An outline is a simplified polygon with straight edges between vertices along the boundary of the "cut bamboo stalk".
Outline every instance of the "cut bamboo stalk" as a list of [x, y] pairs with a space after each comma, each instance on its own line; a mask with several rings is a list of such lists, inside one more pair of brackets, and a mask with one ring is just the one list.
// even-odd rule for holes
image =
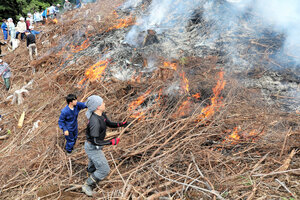
[[18, 122], [18, 128], [22, 128], [24, 122], [25, 116], [25, 111], [22, 112], [24, 113], [22, 113], [20, 118]]

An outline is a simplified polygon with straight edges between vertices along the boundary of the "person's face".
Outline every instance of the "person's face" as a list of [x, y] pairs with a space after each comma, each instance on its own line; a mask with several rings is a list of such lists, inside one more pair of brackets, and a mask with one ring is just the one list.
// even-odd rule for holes
[[74, 100], [70, 103], [74, 106], [78, 105], [77, 104], [77, 99]]
[[101, 105], [101, 106], [98, 107], [98, 109], [99, 111], [104, 112], [105, 110], [105, 104], [104, 101]]

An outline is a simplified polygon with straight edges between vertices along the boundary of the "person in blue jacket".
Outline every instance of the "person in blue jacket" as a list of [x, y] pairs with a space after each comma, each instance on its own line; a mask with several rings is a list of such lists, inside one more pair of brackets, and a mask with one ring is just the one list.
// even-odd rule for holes
[[2, 25], [1, 26], [2, 32], [3, 30], [4, 40], [7, 40], [8, 36], [8, 28], [6, 23], [6, 19], [1, 20], [3, 21]]
[[65, 148], [67, 152], [67, 153], [71, 153], [76, 142], [78, 134], [78, 124], [77, 120], [80, 110], [87, 108], [87, 106], [82, 102], [78, 102], [77, 99], [76, 95], [72, 94], [68, 94], [66, 98], [66, 99], [68, 105], [64, 108], [61, 111], [61, 113], [58, 122], [59, 128], [61, 128], [62, 129], [66, 139], [66, 144]]
[[76, 0], [76, 7], [74, 8], [80, 8], [81, 6], [81, 0]]
[[29, 26], [29, 30], [31, 34], [36, 35], [40, 34], [42, 31], [40, 31], [32, 30], [35, 28], [33, 26]]

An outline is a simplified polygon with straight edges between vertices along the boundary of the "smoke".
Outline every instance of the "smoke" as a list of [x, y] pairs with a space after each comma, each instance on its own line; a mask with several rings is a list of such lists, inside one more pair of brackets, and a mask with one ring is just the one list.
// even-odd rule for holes
[[[298, 0], [266, 0], [262, 1], [255, 1], [255, 9], [262, 17], [265, 23], [273, 25], [276, 30], [285, 34], [286, 38], [284, 49], [286, 51], [293, 54], [294, 56], [298, 56], [300, 52], [300, 1]], [[297, 61], [300, 62], [300, 57], [298, 57]]]
[[138, 6], [138, 5], [142, 3], [142, 0], [129, 0], [125, 2], [120, 8], [126, 10], [124, 9], [134, 8]]
[[[267, 29], [283, 34], [285, 38], [284, 44], [281, 53], [292, 55], [297, 62], [300, 63], [300, 57], [298, 56], [300, 52], [300, 11], [300, 0], [234, 0], [227, 0], [226, 2], [218, 3], [222, 1], [206, 1], [203, 7], [204, 9], [204, 18], [208, 21], [214, 21], [216, 25], [210, 39], [214, 39], [217, 40], [220, 35], [229, 30], [234, 31], [241, 31], [243, 18], [249, 10], [253, 15], [246, 20], [248, 25], [257, 28], [259, 24], [261, 27], [253, 33], [253, 37], [258, 38], [265, 36], [263, 30]], [[277, 57], [284, 56], [282, 55], [277, 55]]]
[[147, 11], [146, 10], [147, 15], [143, 16], [137, 20], [137, 25], [132, 28], [129, 32], [126, 37], [126, 42], [132, 45], [137, 45], [136, 39], [141, 32], [145, 32], [146, 30], [150, 29], [154, 30], [159, 33], [163, 32], [175, 26], [183, 26], [187, 23], [195, 8], [195, 6], [199, 5], [202, 0], [184, 0], [186, 1], [178, 0], [153, 0]]

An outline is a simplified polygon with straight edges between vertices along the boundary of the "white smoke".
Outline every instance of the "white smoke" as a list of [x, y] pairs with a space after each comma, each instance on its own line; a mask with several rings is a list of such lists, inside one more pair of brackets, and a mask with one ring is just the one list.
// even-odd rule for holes
[[136, 44], [135, 40], [141, 32], [145, 31], [148, 29], [152, 29], [159, 33], [159, 32], [167, 30], [174, 27], [174, 25], [179, 26], [184, 26], [188, 21], [196, 6], [200, 5], [203, 0], [184, 0], [186, 1], [180, 0], [153, 0], [146, 13], [148, 13], [147, 15], [143, 16], [137, 20], [137, 25], [132, 28], [126, 37], [126, 42], [133, 45], [137, 45]]
[[[273, 25], [276, 30], [284, 33], [286, 37], [285, 50], [291, 53], [295, 56], [298, 56], [300, 52], [300, 0], [265, 0], [261, 1], [255, 1], [255, 10], [262, 16], [264, 21], [268, 24]], [[300, 57], [298, 57], [298, 61], [300, 61]]]
[[[234, 31], [241, 28], [240, 19], [249, 10], [253, 13], [256, 19], [248, 19], [246, 23], [253, 24], [262, 22], [261, 30], [256, 31], [256, 37], [260, 37], [261, 32], [263, 28], [268, 28], [272, 27], [274, 31], [284, 34], [285, 38], [284, 48], [285, 52], [296, 57], [300, 54], [300, 0], [152, 0], [151, 4], [142, 16], [137, 20], [137, 24], [130, 30], [126, 37], [125, 41], [132, 45], [137, 45], [136, 39], [140, 37], [140, 34], [148, 29], [152, 29], [159, 33], [167, 30], [176, 26], [185, 26], [195, 10], [199, 8], [203, 10], [203, 18], [208, 21], [212, 20], [216, 23], [213, 29], [212, 34], [209, 39], [213, 41], [215, 40], [227, 30], [232, 30]], [[135, 6], [143, 1], [139, 0], [129, 0], [123, 5], [124, 7]]]
[[122, 9], [135, 8], [140, 4], [142, 3], [142, 0], [129, 0], [125, 2], [120, 8]]

